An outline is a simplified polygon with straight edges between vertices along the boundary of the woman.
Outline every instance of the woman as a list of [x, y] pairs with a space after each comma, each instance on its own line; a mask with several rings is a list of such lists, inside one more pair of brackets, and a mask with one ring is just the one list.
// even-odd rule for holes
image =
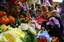
[[48, 18], [47, 27], [49, 31], [50, 36], [54, 37], [58, 37], [60, 42], [62, 41], [59, 39], [63, 39], [61, 37], [62, 33], [61, 35], [62, 31], [61, 33], [63, 27], [61, 22], [62, 22], [60, 18], [55, 15], [57, 14], [50, 13], [52, 14], [48, 14]]
[[42, 21], [41, 27], [45, 27], [46, 29], [46, 24], [48, 20], [47, 19], [47, 14], [49, 14], [48, 9], [48, 7], [44, 6], [42, 6], [42, 15], [41, 16], [45, 19], [47, 20], [43, 22]]
[[35, 21], [36, 28], [41, 29], [42, 22], [43, 24], [46, 20], [47, 21], [42, 14], [43, 13], [41, 9], [38, 9], [36, 12], [37, 15], [35, 16], [37, 17], [32, 20]]

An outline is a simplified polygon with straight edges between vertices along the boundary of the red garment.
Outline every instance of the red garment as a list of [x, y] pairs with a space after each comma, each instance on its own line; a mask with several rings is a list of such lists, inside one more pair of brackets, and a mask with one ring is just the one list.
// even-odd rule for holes
[[38, 38], [37, 41], [38, 42], [49, 42], [45, 39], [42, 39]]
[[35, 18], [35, 19], [37, 23], [41, 23], [45, 21], [47, 21], [47, 20], [39, 16]]
[[44, 42], [44, 40], [39, 38], [38, 37], [37, 42]]
[[15, 0], [10, 0], [11, 3], [15, 3], [17, 1]]

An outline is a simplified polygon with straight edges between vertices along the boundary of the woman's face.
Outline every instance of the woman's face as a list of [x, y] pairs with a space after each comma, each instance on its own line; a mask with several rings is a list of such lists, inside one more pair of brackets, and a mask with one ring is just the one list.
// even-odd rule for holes
[[48, 14], [48, 12], [43, 12], [42, 15], [44, 18], [47, 18]]

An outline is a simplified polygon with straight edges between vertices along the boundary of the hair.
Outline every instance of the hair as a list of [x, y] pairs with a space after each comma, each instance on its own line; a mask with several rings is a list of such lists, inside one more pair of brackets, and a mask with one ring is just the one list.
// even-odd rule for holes
[[54, 16], [56, 16], [56, 13], [54, 12], [48, 12], [50, 13], [46, 15], [48, 15], [47, 18]]
[[36, 7], [40, 9], [41, 7], [41, 5], [40, 4], [36, 4]]
[[44, 6], [42, 6], [42, 11], [44, 12], [48, 11], [48, 7]]
[[41, 9], [43, 13], [42, 16], [45, 18], [47, 18], [48, 11], [48, 7], [46, 6], [41, 6]]
[[42, 12], [39, 8], [38, 10], [37, 8], [36, 13], [38, 12]]
[[54, 8], [49, 6], [48, 9], [49, 13], [51, 10], [52, 12]]

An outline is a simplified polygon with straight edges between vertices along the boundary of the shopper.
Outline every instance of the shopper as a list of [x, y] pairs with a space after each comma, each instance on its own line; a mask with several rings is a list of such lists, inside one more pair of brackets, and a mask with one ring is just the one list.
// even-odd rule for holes
[[54, 15], [55, 14], [50, 14], [48, 19], [50, 20], [47, 22], [47, 27], [49, 31], [50, 36], [54, 37], [52, 36], [54, 36], [59, 38], [59, 41], [61, 41], [60, 38], [62, 39], [61, 37], [62, 33], [61, 35], [62, 31], [62, 27], [63, 28], [60, 18]]
[[42, 18], [46, 19], [46, 21], [42, 22], [41, 27], [45, 27], [46, 29], [46, 22], [48, 21], [47, 18], [47, 14], [49, 14], [48, 11], [48, 7], [44, 6], [40, 7], [42, 8], [42, 16], [41, 14]]

